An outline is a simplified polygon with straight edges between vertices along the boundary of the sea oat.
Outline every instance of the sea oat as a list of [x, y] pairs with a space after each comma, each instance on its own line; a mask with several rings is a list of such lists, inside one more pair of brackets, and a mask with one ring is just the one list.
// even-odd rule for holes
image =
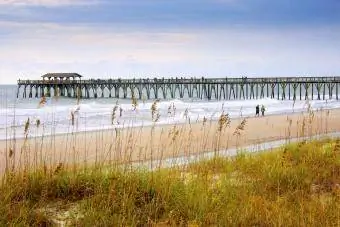
[[24, 132], [24, 134], [27, 136], [30, 124], [30, 119], [29, 117], [25, 123]]
[[220, 132], [227, 127], [230, 126], [231, 120], [229, 116], [229, 114], [226, 114], [222, 113], [218, 121], [218, 131]]
[[63, 167], [63, 163], [59, 163], [56, 168], [54, 172], [54, 174], [58, 174], [62, 169]]
[[172, 110], [172, 105], [170, 104], [168, 108], [168, 114], [170, 117], [172, 113], [171, 108]]
[[293, 125], [292, 124], [292, 119], [287, 120], [289, 121], [289, 126]]
[[292, 137], [291, 136], [291, 131], [292, 121], [293, 123], [292, 119], [288, 118], [288, 115], [287, 118], [288, 123], [289, 121], [288, 134], [288, 138]]
[[112, 111], [111, 120], [111, 124], [114, 124], [114, 121], [116, 117], [116, 112], [118, 108], [117, 102]]
[[154, 121], [154, 122], [158, 122], [160, 118], [160, 114], [161, 113], [157, 112], [156, 117]]
[[159, 120], [160, 116], [159, 111], [157, 105], [157, 104], [159, 101], [158, 99], [154, 101], [151, 107], [152, 119], [155, 123], [156, 122]]
[[244, 129], [246, 125], [246, 119], [243, 119], [241, 123], [238, 125], [233, 134], [234, 135], [238, 135], [238, 136], [240, 135], [243, 130], [244, 132]]
[[171, 139], [173, 143], [177, 138], [179, 134], [179, 131], [176, 126], [173, 126], [172, 130], [170, 131], [169, 136], [171, 136]]
[[309, 120], [310, 125], [312, 122], [313, 122], [315, 114], [314, 116], [314, 112], [310, 104], [309, 104], [308, 108]]
[[172, 103], [173, 115], [174, 117], [176, 114], [176, 108], [174, 103]]
[[306, 119], [304, 116], [302, 123], [300, 131], [302, 137], [304, 137], [306, 128]]
[[36, 119], [36, 127], [39, 128], [41, 124], [41, 123], [40, 119]]
[[137, 99], [136, 99], [134, 91], [132, 91], [132, 99], [131, 97], [132, 101], [132, 104], [133, 110], [136, 110], [138, 105]]
[[14, 152], [12, 148], [10, 148], [9, 151], [9, 158], [11, 158], [13, 156]]
[[189, 114], [188, 108], [186, 108], [184, 114], [184, 116], [187, 120], [188, 118], [188, 112]]
[[71, 111], [71, 122], [72, 126], [74, 126], [75, 120], [75, 116], [73, 111]]
[[174, 104], [175, 103], [171, 103], [168, 107], [168, 115], [171, 116], [175, 116], [176, 108]]
[[207, 119], [204, 115], [203, 120], [203, 126], [206, 124], [207, 120]]

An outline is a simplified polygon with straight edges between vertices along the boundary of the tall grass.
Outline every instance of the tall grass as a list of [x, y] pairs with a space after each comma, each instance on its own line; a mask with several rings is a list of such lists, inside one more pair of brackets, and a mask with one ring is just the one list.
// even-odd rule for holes
[[0, 225], [41, 225], [55, 214], [46, 217], [47, 211], [41, 211], [41, 207], [56, 207], [56, 212], [76, 206], [79, 217], [69, 217], [69, 221], [80, 226], [113, 226], [176, 225], [253, 226], [318, 226], [322, 225], [331, 226], [338, 225], [340, 220], [340, 140], [324, 140], [291, 144], [274, 151], [253, 155], [241, 153], [231, 158], [218, 158], [189, 165], [185, 168], [175, 167], [168, 169], [159, 169], [153, 172], [136, 169], [125, 170], [108, 168], [100, 168], [80, 169], [76, 172], [70, 171], [61, 164], [47, 171], [41, 171], [21, 176], [13, 175], [0, 187]]
[[[147, 225], [162, 226], [289, 226], [306, 225], [310, 226], [331, 225], [339, 225], [340, 221], [339, 205], [340, 179], [340, 140], [324, 140], [289, 144], [275, 151], [252, 155], [241, 150], [247, 136], [248, 118], [232, 119], [223, 111], [217, 122], [210, 120], [206, 117], [200, 123], [192, 124], [187, 110], [184, 115], [188, 122], [168, 127], [155, 127], [161, 116], [158, 107], [159, 100], [155, 100], [150, 109], [153, 124], [150, 128], [142, 127], [137, 129], [129, 127], [124, 129], [116, 127], [108, 133], [101, 131], [95, 133], [90, 147], [80, 139], [85, 136], [77, 133], [78, 117], [75, 111], [70, 113], [71, 134], [66, 135], [66, 141], [54, 137], [42, 137], [39, 144], [32, 149], [29, 138], [30, 128], [34, 126], [28, 118], [24, 130], [25, 138], [20, 152], [23, 156], [15, 157], [15, 148], [10, 147], [6, 154], [6, 168], [0, 187], [0, 225], [22, 225], [43, 226], [58, 222], [57, 217], [63, 211], [67, 211], [64, 217], [59, 218], [78, 226], [143, 226]], [[287, 115], [287, 132], [281, 136], [289, 141], [292, 137], [309, 137], [316, 134], [328, 132], [328, 124], [321, 123], [321, 129], [315, 126], [320, 119], [307, 102], [307, 110], [295, 124]], [[172, 163], [171, 168], [164, 167], [160, 163], [155, 165], [153, 161], [171, 157], [197, 155], [207, 151], [215, 151], [214, 159], [183, 165]], [[231, 146], [237, 146], [241, 151], [234, 157], [221, 157], [218, 152]], [[111, 119], [107, 119], [108, 125], [117, 125], [117, 111], [121, 117], [123, 113], [117, 102], [112, 108]], [[151, 169], [134, 168], [136, 163], [142, 164], [146, 161], [151, 161]], [[130, 106], [134, 111], [138, 111], [138, 103], [133, 94]], [[65, 151], [58, 150], [57, 142], [67, 142]], [[168, 107], [168, 114], [172, 115], [176, 114], [175, 104]], [[48, 142], [54, 143], [54, 148], [50, 152], [45, 148]], [[38, 121], [34, 127], [41, 127], [44, 122]], [[47, 101], [43, 99], [38, 104], [43, 106]], [[328, 112], [321, 119], [330, 117]], [[78, 94], [77, 105], [81, 101]], [[257, 141], [249, 139], [250, 143]], [[39, 147], [40, 152], [35, 151]]]

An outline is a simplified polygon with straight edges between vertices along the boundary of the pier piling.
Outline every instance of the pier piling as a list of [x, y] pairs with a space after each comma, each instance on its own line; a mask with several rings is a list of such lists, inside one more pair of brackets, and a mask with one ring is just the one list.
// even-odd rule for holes
[[18, 80], [17, 97], [30, 98], [38, 98], [44, 96], [62, 96], [76, 98], [132, 98], [132, 94], [139, 99], [163, 99], [186, 98], [194, 98], [212, 100], [260, 99], [267, 97], [280, 100], [313, 99], [330, 99], [334, 98], [338, 101], [339, 95], [340, 77], [292, 77], [238, 78], [192, 78], [148, 79], [98, 79], [82, 80], [81, 75], [73, 73], [53, 73], [44, 75], [42, 80]]

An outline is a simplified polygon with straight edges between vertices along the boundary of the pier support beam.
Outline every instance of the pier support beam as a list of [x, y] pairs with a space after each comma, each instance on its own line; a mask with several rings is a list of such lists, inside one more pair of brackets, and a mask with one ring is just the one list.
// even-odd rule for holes
[[107, 98], [130, 98], [131, 93], [135, 93], [135, 97], [141, 99], [157, 99], [194, 98], [224, 100], [247, 99], [257, 99], [266, 97], [274, 99], [296, 99], [298, 95], [300, 100], [305, 99], [313, 98], [316, 94], [318, 99], [331, 99], [335, 97], [338, 101], [339, 95], [340, 77], [316, 77], [304, 78], [298, 77], [276, 78], [243, 78], [217, 78], [213, 79], [201, 78], [196, 78], [146, 79], [128, 79], [124, 80], [120, 79], [98, 80], [82, 80], [76, 81], [52, 79], [54, 80], [41, 80], [37, 81], [23, 80], [18, 80], [17, 97], [29, 98], [43, 96], [66, 96], [72, 98]]

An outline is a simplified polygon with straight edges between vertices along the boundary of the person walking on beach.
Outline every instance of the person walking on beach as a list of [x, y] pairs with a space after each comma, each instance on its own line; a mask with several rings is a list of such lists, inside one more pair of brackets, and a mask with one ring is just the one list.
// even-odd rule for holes
[[259, 116], [259, 109], [260, 109], [259, 105], [256, 105], [256, 112], [255, 116]]
[[263, 117], [264, 116], [265, 108], [263, 104], [261, 107], [261, 111]]

